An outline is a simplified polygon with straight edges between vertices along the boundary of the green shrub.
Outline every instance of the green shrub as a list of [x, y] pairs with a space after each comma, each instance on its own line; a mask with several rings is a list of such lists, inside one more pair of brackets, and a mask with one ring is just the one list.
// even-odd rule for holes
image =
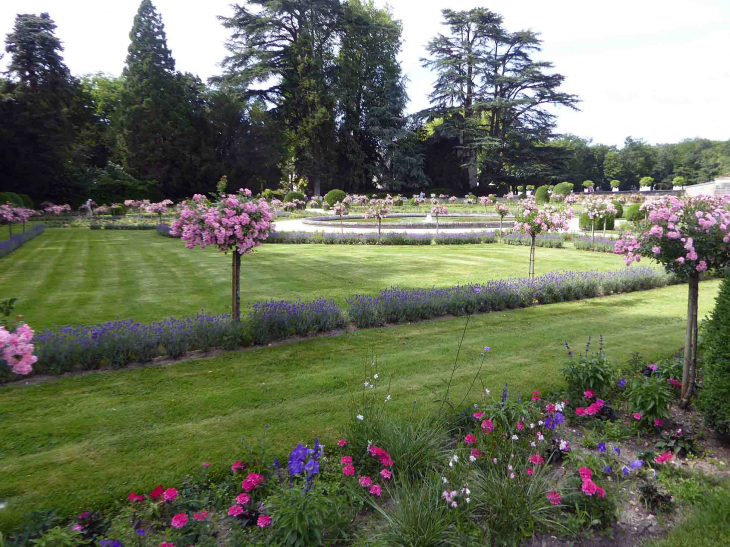
[[574, 184], [567, 182], [562, 182], [554, 186], [553, 193], [564, 195], [568, 195], [572, 193], [574, 188]]
[[346, 195], [344, 191], [337, 189], [333, 189], [327, 193], [324, 197], [324, 201], [330, 205], [330, 206], [334, 206], [337, 202], [341, 202], [345, 199]]
[[538, 188], [535, 193], [535, 199], [538, 204], [542, 204], [550, 202], [550, 197], [549, 192], [547, 186], [543, 185]]
[[283, 191], [279, 190], [265, 189], [262, 193], [262, 197], [268, 201], [275, 199], [284, 200], [285, 195]]
[[703, 410], [706, 425], [715, 429], [723, 436], [730, 436], [730, 334], [730, 278], [726, 277], [721, 283], [720, 290], [716, 299], [715, 307], [708, 321], [704, 323], [703, 356], [704, 365], [702, 369], [704, 380], [704, 387], [700, 393], [699, 400], [699, 407]]
[[8, 202], [18, 207], [23, 207], [24, 205], [22, 200], [18, 194], [11, 192], [4, 192], [0, 194], [0, 204], [4, 204]]
[[640, 210], [640, 204], [636, 203], [631, 205], [627, 208], [625, 218], [629, 221], [637, 222], [643, 219], [643, 214]]
[[[582, 213], [579, 217], [579, 225], [581, 230], [587, 231], [591, 231], [591, 220], [586, 213]], [[613, 216], [609, 216], [605, 218], [607, 230], [613, 230], [614, 228], [615, 220]], [[604, 219], [598, 219], [595, 223], [595, 230], [603, 230], [604, 223]]]
[[303, 201], [306, 201], [306, 197], [304, 193], [297, 191], [289, 191], [284, 198], [285, 203], [286, 202], [290, 202], [296, 199]]
[[617, 211], [617, 213], [615, 216], [616, 220], [622, 218], [624, 209], [623, 210], [623, 205], [618, 201], [614, 201], [612, 202]]
[[30, 209], [34, 209], [34, 205], [32, 199], [26, 194], [20, 194], [19, 197], [21, 198], [24, 207]]
[[646, 420], [651, 424], [656, 418], [663, 418], [667, 416], [669, 412], [669, 405], [674, 401], [674, 394], [666, 380], [657, 375], [653, 375], [648, 377], [640, 376], [632, 381], [628, 394], [631, 413], [642, 413], [642, 420]]

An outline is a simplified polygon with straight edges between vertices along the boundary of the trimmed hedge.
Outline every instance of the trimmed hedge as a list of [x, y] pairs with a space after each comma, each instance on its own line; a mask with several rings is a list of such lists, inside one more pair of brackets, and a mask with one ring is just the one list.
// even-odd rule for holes
[[23, 207], [30, 209], [34, 209], [34, 204], [31, 198], [26, 194], [20, 194], [19, 196], [23, 203]]
[[619, 219], [623, 217], [623, 215], [624, 209], [622, 204], [618, 201], [614, 201], [612, 202], [617, 211], [617, 213], [615, 216], [616, 219]]
[[640, 204], [632, 204], [627, 208], [625, 218], [629, 221], [637, 222], [643, 219], [643, 214], [640, 210]]
[[306, 201], [306, 197], [304, 193], [297, 191], [289, 191], [284, 198], [285, 203], [286, 202], [290, 202], [296, 199], [303, 201]]
[[549, 203], [550, 197], [547, 184], [537, 188], [535, 192], [535, 199], [538, 204], [542, 204]]
[[24, 233], [21, 233], [13, 236], [6, 240], [0, 241], [0, 258], [5, 257], [28, 242], [40, 235], [46, 228], [45, 223], [40, 225], [35, 225]]
[[324, 197], [324, 201], [327, 202], [330, 206], [334, 206], [337, 202], [341, 202], [345, 199], [346, 195], [344, 191], [337, 189], [333, 189], [327, 193]]
[[13, 192], [2, 192], [0, 195], [0, 205], [4, 205], [8, 202], [18, 207], [24, 207], [23, 201], [19, 195]]
[[327, 244], [356, 245], [430, 245], [488, 244], [496, 242], [496, 236], [490, 232], [481, 232], [433, 235], [429, 234], [389, 233], [383, 233], [379, 239], [376, 233], [368, 233], [360, 234], [348, 233], [344, 234], [338, 233], [306, 232], [273, 232], [265, 243], [292, 244]]

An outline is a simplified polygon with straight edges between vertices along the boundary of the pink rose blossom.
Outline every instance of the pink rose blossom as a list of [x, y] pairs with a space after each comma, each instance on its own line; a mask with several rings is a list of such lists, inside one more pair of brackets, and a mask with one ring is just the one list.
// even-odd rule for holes
[[361, 476], [359, 479], [359, 484], [363, 487], [367, 487], [371, 485], [372, 483], [372, 479], [368, 476]]
[[375, 484], [370, 487], [369, 492], [369, 493], [378, 497], [380, 497], [382, 492], [381, 487], [380, 485]]
[[351, 465], [347, 465], [347, 466], [343, 468], [343, 474], [346, 476], [353, 476], [355, 473], [355, 468]]
[[230, 507], [228, 511], [228, 515], [231, 516], [235, 517], [241, 515], [243, 512], [243, 508], [239, 505], [234, 505]]
[[257, 526], [260, 528], [265, 528], [271, 525], [272, 521], [272, 520], [271, 516], [267, 515], [260, 515], [257, 520]]
[[188, 521], [188, 516], [184, 513], [181, 513], [174, 515], [171, 521], [171, 526], [174, 528], [181, 528], [187, 525]]

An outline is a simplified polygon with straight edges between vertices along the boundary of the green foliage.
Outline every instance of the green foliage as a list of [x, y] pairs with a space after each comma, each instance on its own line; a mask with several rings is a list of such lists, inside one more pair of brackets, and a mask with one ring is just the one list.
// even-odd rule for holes
[[2, 192], [0, 195], [0, 204], [4, 205], [4, 204], [8, 202], [15, 206], [20, 207], [24, 206], [22, 198], [17, 194], [13, 192]]
[[309, 492], [301, 488], [284, 486], [272, 496], [267, 499], [267, 505], [272, 507], [273, 529], [280, 546], [305, 547], [312, 545], [324, 545], [324, 531], [343, 532], [350, 518], [351, 506], [346, 497], [332, 493], [327, 485], [318, 480]]
[[[574, 474], [565, 484], [566, 493], [562, 498], [562, 502], [571, 513], [585, 516], [584, 525], [585, 529], [606, 530], [615, 524], [618, 510], [616, 496], [609, 490], [603, 498], [596, 495], [587, 497], [581, 490], [582, 479]], [[601, 484], [595, 471], [592, 479], [600, 487], [606, 488], [607, 484]]]
[[379, 423], [377, 429], [373, 434], [373, 439], [377, 440], [376, 444], [387, 446], [392, 458], [398, 463], [398, 476], [414, 480], [425, 477], [433, 471], [442, 458], [443, 454], [444, 432], [443, 423], [430, 417], [425, 417], [418, 421], [409, 420], [405, 422], [386, 419]]
[[629, 206], [626, 211], [626, 220], [634, 222], [640, 222], [644, 217], [644, 213], [640, 209], [640, 204], [636, 203]]
[[550, 199], [549, 191], [547, 186], [543, 185], [538, 188], [535, 193], [535, 198], [536, 202], [541, 204], [548, 203]]
[[[610, 215], [599, 219], [595, 219], [595, 230], [603, 230], [605, 221], [607, 231], [608, 230], [613, 230], [615, 225], [615, 221], [614, 216]], [[581, 230], [587, 231], [591, 231], [592, 221], [586, 213], [581, 213], [579, 217], [579, 226]]]
[[567, 182], [562, 182], [554, 186], [553, 194], [568, 195], [573, 192], [574, 184]]
[[270, 201], [273, 199], [278, 199], [282, 201], [284, 200], [285, 195], [283, 191], [279, 190], [265, 189], [262, 193], [262, 197], [268, 201]]
[[682, 176], [678, 176], [674, 178], [672, 182], [674, 186], [686, 186], [687, 182], [687, 178]]
[[45, 532], [38, 538], [30, 541], [31, 543], [37, 547], [79, 547], [83, 542], [83, 538], [81, 532], [65, 528], [61, 528], [59, 525]]
[[619, 188], [621, 183], [621, 181], [616, 179], [614, 179], [610, 181], [610, 184], [611, 188]]
[[639, 486], [639, 501], [644, 504], [647, 509], [652, 512], [668, 512], [673, 508], [672, 495], [661, 492], [657, 487], [656, 483], [648, 483]]
[[674, 394], [665, 380], [657, 376], [652, 375], [648, 377], [642, 376], [635, 378], [631, 383], [628, 392], [628, 397], [631, 413], [641, 412], [642, 419], [651, 424], [657, 418], [665, 418], [669, 413], [669, 407], [674, 399]]
[[624, 207], [623, 209], [623, 204], [618, 201], [614, 201], [612, 202], [617, 211], [616, 215], [615, 216], [616, 219], [619, 219], [623, 217]]
[[642, 177], [639, 181], [639, 185], [642, 187], [651, 187], [654, 183], [655, 182], [654, 178], [649, 176], [644, 176], [646, 177]]
[[302, 201], [306, 201], [306, 197], [304, 193], [299, 191], [289, 191], [284, 198], [285, 203], [286, 202], [290, 202], [296, 199]]
[[663, 453], [669, 451], [677, 455], [682, 455], [697, 454], [698, 452], [696, 445], [693, 438], [683, 432], [681, 434], [677, 431], [671, 433], [668, 431], [663, 431], [661, 435], [661, 439], [655, 443], [655, 449], [658, 451]]
[[568, 392], [570, 400], [581, 400], [585, 391], [593, 390], [597, 397], [606, 398], [613, 388], [615, 383], [615, 376], [614, 369], [602, 350], [590, 353], [586, 352], [578, 355], [569, 357], [564, 363], [561, 369], [561, 373], [568, 385]]
[[591, 180], [585, 180], [582, 184], [583, 187], [586, 188], [593, 188], [594, 186], [594, 182]]
[[715, 429], [723, 436], [730, 436], [730, 282], [730, 278], [726, 277], [722, 280], [713, 311], [709, 319], [703, 323], [704, 336], [702, 343], [704, 365], [702, 371], [704, 386], [699, 395], [699, 406], [703, 412], [706, 425]]
[[337, 189], [333, 189], [328, 192], [324, 197], [324, 201], [328, 203], [330, 206], [334, 206], [337, 202], [341, 202], [345, 199], [346, 195], [344, 191]]
[[22, 199], [23, 207], [30, 209], [34, 209], [34, 205], [32, 199], [26, 194], [21, 194], [18, 196]]

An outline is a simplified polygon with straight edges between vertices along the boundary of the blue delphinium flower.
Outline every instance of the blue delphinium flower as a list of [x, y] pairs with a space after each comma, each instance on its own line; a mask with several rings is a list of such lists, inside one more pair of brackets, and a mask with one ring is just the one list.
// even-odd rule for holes
[[550, 430], [553, 430], [555, 427], [555, 420], [551, 417], [547, 417], [544, 422], [545, 427]]
[[146, 531], [142, 529], [137, 529], [139, 530], [136, 530], [137, 535], [142, 536], [146, 535]]
[[508, 387], [506, 382], [505, 385], [501, 398], [501, 402], [503, 405], [506, 401], [507, 399]]
[[600, 442], [602, 443], [598, 443], [597, 448], [598, 452], [601, 453], [606, 453], [607, 450], [605, 442]]
[[556, 412], [554, 417], [554, 421], [556, 426], [562, 425], [564, 422], [564, 416], [561, 412]]
[[568, 355], [571, 359], [573, 355], [573, 354], [571, 349], [567, 341], [568, 340], [566, 340], [564, 345], [568, 351]]
[[288, 469], [290, 475], [296, 475], [300, 473], [304, 470], [304, 460], [307, 455], [307, 449], [300, 443], [293, 449], [289, 456]]
[[625, 476], [628, 476], [630, 472], [629, 468], [627, 466], [623, 466], [622, 471]]
[[642, 467], [644, 462], [641, 460], [634, 460], [629, 464], [632, 469], [637, 469]]
[[620, 379], [618, 382], [618, 386], [622, 388], [624, 388], [627, 384], [627, 380], [625, 379]]
[[603, 468], [604, 473], [609, 474], [613, 473], [612, 472], [612, 470], [610, 466], [606, 464], [605, 464]]
[[621, 452], [621, 449], [617, 446], [615, 446], [614, 449], [613, 449], [617, 456], [620, 456]]
[[518, 393], [517, 402], [518, 405], [521, 404], [521, 393]]

